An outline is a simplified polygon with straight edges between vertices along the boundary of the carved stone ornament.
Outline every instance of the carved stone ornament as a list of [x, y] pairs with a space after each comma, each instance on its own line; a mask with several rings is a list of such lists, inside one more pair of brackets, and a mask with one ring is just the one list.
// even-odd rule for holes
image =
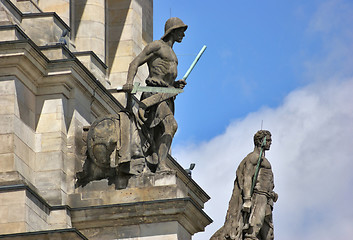
[[[121, 112], [117, 115], [109, 115], [102, 117], [96, 119], [89, 128], [86, 143], [87, 144], [86, 159], [83, 167], [83, 171], [76, 173], [77, 180], [76, 187], [84, 186], [91, 181], [95, 180], [108, 179], [109, 184], [114, 183], [117, 189], [126, 187], [128, 179], [132, 176], [143, 172], [147, 166], [146, 160], [149, 157], [144, 155], [147, 151], [142, 150], [144, 144], [146, 148], [150, 147], [146, 139], [143, 135], [140, 129], [136, 128], [134, 117], [132, 117], [126, 112]], [[149, 169], [155, 171], [156, 167]]]

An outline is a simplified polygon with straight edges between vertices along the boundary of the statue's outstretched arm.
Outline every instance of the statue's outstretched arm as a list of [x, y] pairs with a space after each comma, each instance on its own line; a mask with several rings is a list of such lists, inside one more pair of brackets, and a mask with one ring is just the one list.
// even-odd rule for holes
[[127, 81], [123, 88], [126, 90], [130, 90], [130, 92], [133, 88], [133, 81], [139, 67], [149, 61], [160, 48], [159, 44], [155, 42], [152, 42], [144, 48], [144, 49], [129, 65], [128, 73], [127, 77]]

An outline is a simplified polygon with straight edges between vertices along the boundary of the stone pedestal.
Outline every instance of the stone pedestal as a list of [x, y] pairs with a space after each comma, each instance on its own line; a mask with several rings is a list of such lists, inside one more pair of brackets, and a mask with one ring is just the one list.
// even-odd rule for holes
[[[202, 230], [213, 221], [202, 211], [204, 202], [209, 198], [196, 183], [181, 171], [181, 168], [176, 170], [145, 174], [131, 178], [127, 189], [116, 190], [114, 185], [108, 185], [107, 180], [95, 181], [82, 188], [76, 189], [74, 193], [69, 194], [68, 204], [54, 206], [50, 204], [36, 192], [36, 188], [26, 183], [7, 185], [0, 187], [0, 239], [20, 239], [24, 240], [41, 239], [77, 239], [110, 240], [127, 239], [150, 240], [190, 240], [194, 234]], [[176, 165], [175, 161], [171, 160], [168, 165]]]
[[[71, 208], [71, 218], [73, 226], [90, 239], [181, 239], [185, 240], [190, 239], [192, 235], [199, 231], [203, 231], [205, 226], [212, 221], [202, 210], [204, 204], [209, 198], [196, 183], [182, 172], [181, 169], [152, 173], [147, 173], [130, 178], [127, 189], [116, 190], [114, 185], [108, 186], [108, 182], [104, 180], [92, 182], [83, 188], [76, 189], [74, 194], [70, 195], [69, 204]], [[173, 167], [176, 163], [172, 160], [168, 164]]]

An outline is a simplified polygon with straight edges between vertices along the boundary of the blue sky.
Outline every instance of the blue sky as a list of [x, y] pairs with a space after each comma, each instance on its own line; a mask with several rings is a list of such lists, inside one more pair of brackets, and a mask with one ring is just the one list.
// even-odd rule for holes
[[179, 79], [183, 76], [196, 55], [203, 45], [208, 45], [206, 51], [187, 80], [188, 84], [176, 101], [176, 117], [179, 127], [173, 143], [172, 155], [186, 168], [191, 162], [197, 163], [192, 177], [213, 198], [206, 204], [205, 211], [215, 221], [202, 233], [196, 234], [193, 239], [200, 240], [208, 239], [223, 223], [231, 193], [236, 169], [241, 160], [252, 150], [252, 137], [264, 121], [263, 128], [271, 131], [273, 135], [273, 146], [267, 154], [275, 174], [276, 191], [280, 194], [274, 210], [275, 238], [283, 240], [305, 239], [350, 239], [353, 234], [353, 210], [351, 206], [353, 199], [352, 149], [353, 137], [353, 35], [353, 0], [241, 1], [154, 0], [154, 39], [159, 39], [163, 34], [165, 21], [171, 16], [180, 17], [189, 27], [183, 42], [175, 45], [174, 49], [179, 59]]
[[[304, 1], [277, 1], [188, 1], [154, 0], [154, 38], [162, 37], [165, 21], [171, 16], [178, 16], [189, 26], [183, 44], [175, 44], [175, 50], [179, 58], [179, 74], [181, 78], [197, 53], [203, 45], [207, 45], [207, 50], [188, 80], [188, 85], [183, 96], [178, 98], [176, 116], [179, 120], [180, 128], [175, 143], [179, 141], [197, 141], [209, 139], [218, 134], [224, 132], [226, 126], [233, 120], [243, 116], [265, 105], [273, 107], [278, 106], [286, 95], [293, 89], [304, 84], [306, 79], [302, 77], [303, 68], [302, 59], [314, 52], [313, 46], [319, 47], [320, 41], [306, 32], [308, 19], [315, 9], [314, 4], [308, 4]], [[199, 124], [200, 118], [204, 114], [207, 119], [212, 115], [212, 120]]]

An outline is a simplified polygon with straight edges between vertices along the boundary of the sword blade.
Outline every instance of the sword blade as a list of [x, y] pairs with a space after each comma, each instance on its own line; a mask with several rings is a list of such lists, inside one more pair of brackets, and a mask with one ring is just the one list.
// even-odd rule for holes
[[138, 86], [137, 88], [132, 91], [132, 93], [141, 92], [148, 92], [163, 93], [167, 93], [178, 94], [183, 92], [183, 90], [181, 89], [176, 88], [160, 87], [155, 87], [145, 86], [147, 87]]
[[185, 74], [182, 79], [185, 80], [186, 80], [195, 66], [199, 60], [206, 49], [207, 48], [205, 44], [200, 51], [191, 65]]
[[[178, 94], [183, 92], [183, 90], [178, 88], [170, 87], [158, 87], [144, 86], [140, 86], [140, 83], [136, 82], [135, 81], [133, 89], [130, 93], [134, 94], [138, 92], [150, 92], [161, 93], [165, 93]], [[123, 92], [126, 90], [123, 90], [122, 86], [120, 86], [115, 89], [111, 89], [110, 92]]]

